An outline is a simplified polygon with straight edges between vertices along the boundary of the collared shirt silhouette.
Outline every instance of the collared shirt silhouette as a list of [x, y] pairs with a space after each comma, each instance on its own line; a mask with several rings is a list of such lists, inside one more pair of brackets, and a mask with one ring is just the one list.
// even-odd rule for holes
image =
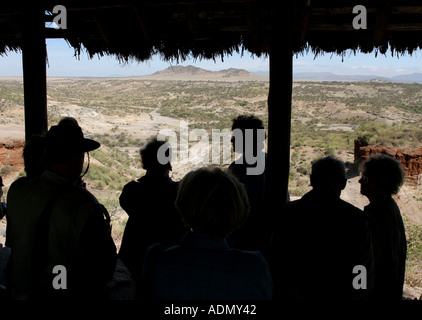
[[[280, 215], [274, 237], [273, 250], [273, 270], [275, 281], [276, 299], [324, 301], [347, 301], [359, 299], [369, 299], [371, 294], [373, 279], [372, 273], [373, 267], [373, 255], [369, 230], [365, 215], [361, 210], [340, 199], [340, 195], [346, 184], [345, 169], [343, 162], [333, 157], [325, 157], [314, 162], [312, 166], [311, 183], [313, 189], [300, 199], [287, 204], [287, 212]], [[358, 275], [353, 273], [354, 266], [363, 266], [366, 270], [365, 285], [366, 289], [356, 289], [353, 285], [353, 280]]]
[[151, 246], [146, 253], [144, 268], [144, 278], [146, 279], [151, 297], [157, 300], [265, 300], [272, 299], [272, 281], [268, 264], [259, 251], [245, 251], [228, 247], [225, 238], [247, 218], [248, 212], [248, 202], [246, 193], [242, 184], [234, 177], [218, 168], [211, 169], [201, 168], [187, 174], [183, 179], [180, 184], [176, 201], [176, 206], [180, 213], [186, 226], [191, 230], [184, 237], [179, 244], [164, 250], [158, 246]]
[[272, 296], [272, 285], [270, 273], [267, 262], [259, 251], [243, 251], [238, 249], [230, 248], [224, 238], [211, 236], [206, 234], [195, 232], [188, 232], [180, 242], [180, 244], [165, 250], [156, 265], [154, 281], [155, 281], [155, 299], [162, 300], [270, 300]]

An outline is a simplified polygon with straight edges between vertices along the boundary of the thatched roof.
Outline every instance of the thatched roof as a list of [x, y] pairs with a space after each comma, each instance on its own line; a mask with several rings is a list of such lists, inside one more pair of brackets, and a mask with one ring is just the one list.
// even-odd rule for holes
[[[247, 0], [105, 0], [101, 1], [79, 0], [45, 1], [35, 1], [46, 11], [45, 20], [52, 21], [53, 16], [47, 12], [59, 3], [67, 8], [67, 30], [46, 29], [46, 38], [65, 38], [75, 49], [76, 56], [80, 54], [81, 49], [86, 50], [91, 57], [95, 55], [114, 55], [125, 62], [131, 58], [142, 62], [157, 53], [167, 60], [182, 60], [189, 56], [196, 58], [217, 58], [236, 51], [247, 50], [258, 56], [268, 53], [272, 13], [276, 19], [293, 18], [291, 28], [285, 32], [293, 35], [293, 52], [298, 53], [308, 50], [315, 52], [334, 52], [340, 54], [347, 50], [385, 53], [388, 47], [398, 54], [407, 52], [411, 53], [422, 46], [422, 4], [420, 0], [301, 0], [291, 1], [292, 10], [287, 10], [285, 1]], [[0, 54], [21, 49], [24, 32], [22, 27], [25, 23], [25, 2], [13, 1], [0, 6]], [[354, 30], [352, 22], [357, 15], [352, 12], [355, 5], [364, 5], [367, 10], [367, 29]]]

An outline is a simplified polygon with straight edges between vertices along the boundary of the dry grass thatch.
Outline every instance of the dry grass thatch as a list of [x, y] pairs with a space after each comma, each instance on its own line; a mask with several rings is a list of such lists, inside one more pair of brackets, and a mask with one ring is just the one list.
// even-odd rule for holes
[[[247, 50], [258, 56], [268, 54], [270, 50], [271, 32], [274, 28], [272, 21], [277, 24], [284, 24], [273, 40], [277, 45], [285, 45], [288, 38], [292, 40], [292, 52], [297, 53], [310, 50], [317, 54], [324, 52], [332, 52], [343, 55], [346, 50], [383, 53], [390, 47], [395, 54], [411, 53], [422, 46], [422, 6], [419, 0], [368, 0], [364, 1], [350, 0], [335, 1], [329, 0], [299, 0], [287, 2], [278, 2], [262, 0], [108, 0], [96, 1], [64, 0], [59, 3], [67, 8], [67, 29], [46, 28], [45, 33], [46, 38], [64, 38], [74, 47], [76, 56], [80, 55], [81, 50], [86, 50], [90, 57], [97, 55], [114, 55], [122, 62], [130, 60], [145, 61], [155, 54], [160, 54], [164, 60], [183, 60], [189, 57], [200, 59], [217, 59], [237, 51]], [[43, 0], [32, 4], [33, 8], [27, 8], [26, 3], [13, 3], [2, 4], [0, 11], [0, 54], [21, 49], [25, 31], [26, 15], [37, 11], [35, 5], [43, 11], [45, 22], [50, 22], [55, 18], [51, 11], [57, 3]], [[354, 30], [353, 19], [358, 15], [353, 13], [353, 7], [364, 4], [367, 11], [367, 29]]]

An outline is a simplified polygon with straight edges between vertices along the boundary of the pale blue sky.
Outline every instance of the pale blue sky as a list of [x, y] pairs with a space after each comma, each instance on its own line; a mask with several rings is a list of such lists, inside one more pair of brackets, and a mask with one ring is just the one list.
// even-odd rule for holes
[[[389, 53], [385, 56], [380, 54], [375, 59], [375, 54], [349, 54], [342, 58], [336, 55], [327, 54], [314, 58], [312, 53], [294, 58], [294, 72], [330, 72], [343, 75], [375, 75], [389, 77], [409, 73], [422, 72], [422, 52], [418, 51], [411, 56], [405, 55], [398, 58]], [[95, 56], [91, 61], [85, 52], [81, 53], [80, 60], [74, 57], [74, 52], [64, 40], [47, 40], [47, 47], [49, 63], [47, 70], [48, 76], [89, 77], [137, 76], [150, 74], [166, 68], [171, 65], [176, 65], [168, 62], [161, 61], [159, 57], [155, 57], [147, 62], [139, 63], [135, 62], [124, 65], [120, 64], [116, 58], [108, 56], [99, 58]], [[251, 72], [263, 72], [268, 71], [269, 58], [251, 58], [251, 53], [245, 52], [242, 58], [239, 53], [225, 58], [224, 62], [209, 60], [196, 61], [188, 60], [179, 64], [184, 65], [193, 65], [210, 70], [220, 70], [230, 68], [238, 68], [245, 69]], [[22, 70], [21, 53], [9, 52], [7, 56], [0, 56], [0, 76], [22, 76]]]

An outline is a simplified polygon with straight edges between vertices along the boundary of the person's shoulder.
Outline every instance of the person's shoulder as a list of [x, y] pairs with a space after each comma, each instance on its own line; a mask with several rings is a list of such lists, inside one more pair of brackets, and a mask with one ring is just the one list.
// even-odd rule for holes
[[22, 197], [37, 197], [50, 192], [52, 188], [49, 188], [49, 186], [44, 184], [39, 177], [30, 178], [26, 177], [21, 177], [13, 182], [10, 186], [8, 191], [7, 202], [13, 199], [21, 199], [17, 201], [21, 201]]
[[312, 201], [308, 195], [309, 194], [305, 194], [302, 198], [287, 202], [286, 207], [286, 211], [289, 213], [304, 210], [306, 210], [307, 207], [310, 206]]
[[286, 207], [287, 209], [294, 208], [302, 204], [303, 203], [302, 199], [297, 199], [287, 202]]
[[22, 177], [18, 178], [18, 179], [11, 183], [10, 188], [17, 186], [23, 185], [28, 183], [30, 179], [25, 176]]
[[12, 183], [9, 188], [9, 192], [14, 189], [24, 188], [33, 186], [37, 181], [38, 183], [39, 178], [29, 178], [25, 176], [19, 178], [13, 182]]
[[372, 219], [377, 219], [385, 221], [386, 216], [397, 215], [401, 215], [400, 210], [396, 202], [393, 198], [392, 196], [385, 196], [384, 198], [378, 199], [367, 206], [367, 211], [370, 212], [370, 215]]
[[166, 247], [161, 244], [157, 243], [148, 247], [145, 252], [145, 258], [147, 262], [154, 261], [160, 261], [165, 264], [171, 263], [175, 261], [183, 260], [183, 257], [188, 257], [192, 258], [192, 254], [198, 253], [198, 250], [192, 250], [191, 248], [187, 248], [179, 244], [172, 246]]
[[12, 182], [8, 190], [8, 196], [9, 196], [16, 192], [20, 189], [27, 185], [27, 179], [26, 177], [22, 177]]
[[397, 203], [392, 196], [387, 196], [385, 200], [385, 204], [386, 206], [394, 209], [394, 210], [398, 210], [400, 211], [398, 206]]
[[361, 218], [364, 217], [364, 213], [363, 210], [362, 210], [350, 203], [342, 199], [339, 199], [340, 207], [341, 205], [344, 209], [344, 212], [347, 214]]
[[254, 273], [257, 278], [260, 278], [265, 275], [268, 276], [270, 275], [270, 268], [268, 263], [266, 259], [260, 251], [252, 251], [235, 249], [231, 249], [231, 259], [229, 259], [231, 265], [236, 265], [243, 269], [249, 270]]
[[143, 182], [143, 178], [145, 177], [141, 177], [141, 178], [135, 181], [136, 180], [133, 180], [124, 185], [124, 188], [122, 189], [126, 189], [130, 190], [128, 189], [138, 188]]
[[139, 179], [135, 181], [133, 180], [124, 185], [123, 189], [122, 190], [122, 194], [130, 194], [135, 192], [136, 193], [143, 189], [144, 187], [145, 182], [143, 178], [144, 178], [144, 176]]
[[350, 203], [340, 199], [340, 206], [339, 211], [341, 211], [341, 220], [347, 228], [354, 231], [354, 233], [358, 234], [358, 230], [364, 230], [367, 228], [368, 218], [367, 214], [362, 210]]
[[156, 248], [153, 247], [158, 247], [158, 245], [159, 245], [161, 249], [161, 253], [164, 255], [169, 255], [176, 254], [179, 252], [187, 249], [186, 247], [181, 245], [182, 244], [178, 244], [168, 247], [163, 247], [165, 246], [158, 244], [154, 244], [156, 245], [152, 245], [150, 248], [154, 250], [160, 250]]
[[245, 250], [234, 248], [230, 248], [225, 252], [231, 255], [240, 264], [245, 265], [249, 265], [249, 266], [253, 265], [257, 266], [266, 267], [268, 264], [265, 258], [260, 251], [255, 251]]

